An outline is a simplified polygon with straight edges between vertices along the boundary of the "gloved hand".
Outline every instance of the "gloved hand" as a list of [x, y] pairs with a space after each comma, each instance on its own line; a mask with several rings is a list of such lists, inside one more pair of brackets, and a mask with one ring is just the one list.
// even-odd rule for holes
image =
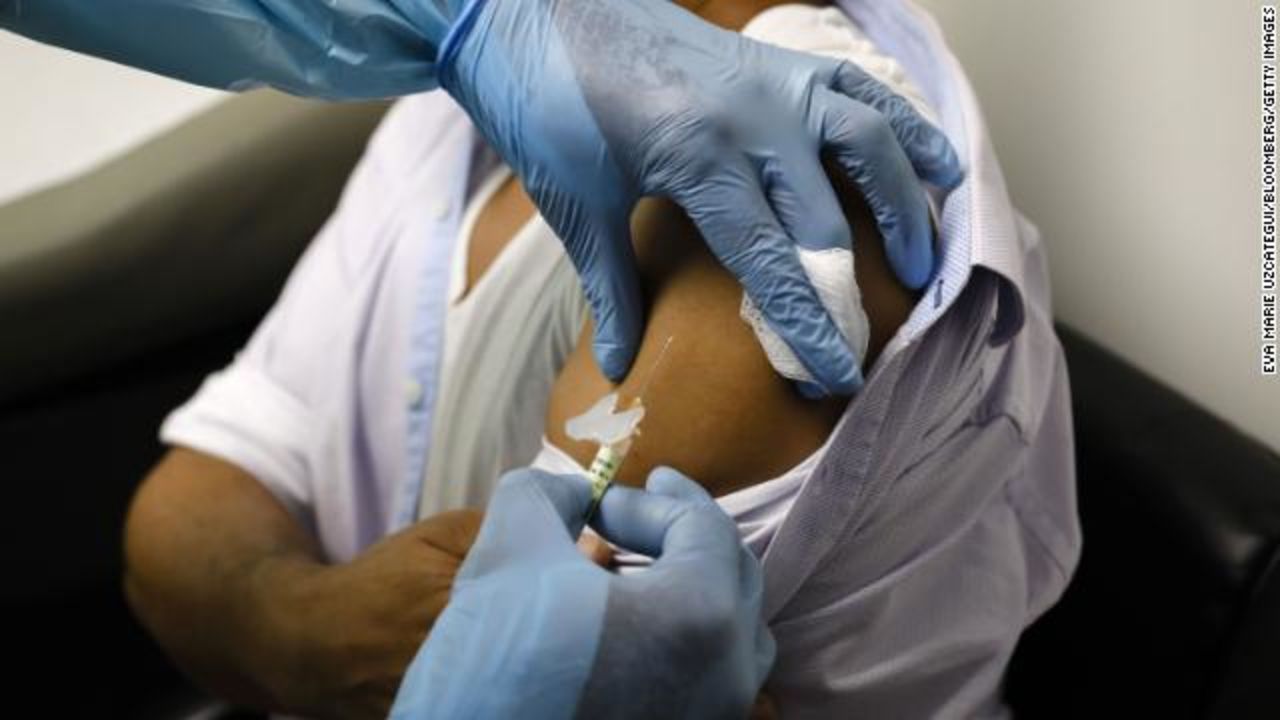
[[742, 544], [732, 521], [700, 487], [672, 470], [660, 469], [650, 475], [647, 492], [617, 486], [607, 493], [599, 509], [597, 531], [619, 545], [658, 557], [651, 567], [633, 575], [617, 576], [591, 563], [574, 546], [591, 496], [586, 479], [522, 469], [504, 477], [489, 505], [478, 538], [458, 574], [449, 603], [405, 675], [392, 714], [392, 718], [605, 717], [745, 717], [774, 659], [774, 642], [760, 618], [762, 584], [759, 564]]
[[605, 374], [616, 381], [630, 368], [643, 326], [642, 307], [629, 232], [629, 215], [639, 196], [669, 196], [686, 210], [719, 260], [738, 278], [753, 301], [826, 392], [849, 393], [861, 386], [860, 365], [821, 304], [798, 260], [796, 248], [851, 247], [850, 231], [820, 161], [819, 150], [828, 150], [864, 193], [883, 233], [891, 265], [908, 287], [919, 288], [930, 279], [933, 267], [932, 236], [926, 202], [914, 173], [942, 187], [957, 183], [961, 174], [955, 153], [943, 135], [916, 114], [906, 102], [853, 65], [775, 48], [709, 25], [668, 0], [470, 0], [440, 50], [440, 82], [469, 113], [486, 138], [517, 172], [539, 209], [564, 242], [578, 270], [595, 315], [595, 357]]
[[852, 65], [766, 46], [707, 24], [668, 0], [39, 0], [0, 0], [0, 26], [34, 38], [205, 85], [241, 90], [264, 83], [294, 93], [334, 98], [382, 97], [426, 90], [439, 81], [462, 105], [521, 180], [572, 256], [594, 310], [596, 359], [607, 376], [620, 380], [634, 359], [642, 327], [642, 310], [627, 222], [640, 195], [669, 196], [684, 208], [721, 262], [737, 276], [756, 305], [825, 391], [849, 394], [861, 385], [860, 365], [819, 301], [799, 263], [795, 248], [850, 247], [850, 234], [819, 160], [819, 150], [828, 150], [860, 188], [877, 218], [892, 266], [908, 287], [919, 288], [931, 278], [933, 259], [928, 213], [912, 171], [942, 187], [959, 182], [958, 160], [946, 139], [892, 92]]

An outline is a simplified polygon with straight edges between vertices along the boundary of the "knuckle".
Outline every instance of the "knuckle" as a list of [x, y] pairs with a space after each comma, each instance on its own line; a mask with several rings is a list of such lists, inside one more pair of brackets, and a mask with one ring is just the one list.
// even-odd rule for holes
[[750, 80], [740, 81], [735, 87], [690, 100], [683, 124], [690, 139], [702, 143], [709, 143], [714, 147], [726, 147], [732, 143], [741, 112], [740, 92], [752, 92], [742, 86], [751, 86], [755, 81], [755, 77]]
[[838, 92], [861, 102], [874, 102], [878, 97], [883, 86], [856, 63], [844, 59], [835, 67], [830, 86]]
[[677, 118], [668, 119], [665, 129], [660, 131], [661, 141], [654, 143], [654, 149], [647, 164], [648, 186], [653, 187], [656, 180], [658, 185], [674, 187], [703, 181], [713, 176], [720, 159], [732, 144], [732, 131], [723, 120], [709, 111], [699, 114], [694, 111], [687, 111]]
[[839, 60], [832, 63], [827, 70], [828, 78], [828, 85], [838, 89], [846, 87], [857, 81], [860, 76], [860, 72], [859, 68], [848, 60]]

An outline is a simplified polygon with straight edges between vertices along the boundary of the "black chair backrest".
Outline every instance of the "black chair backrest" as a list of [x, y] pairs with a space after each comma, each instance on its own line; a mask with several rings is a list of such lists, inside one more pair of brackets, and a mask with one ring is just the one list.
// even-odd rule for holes
[[1079, 570], [1060, 603], [1030, 628], [1014, 655], [1006, 693], [1019, 718], [1213, 718], [1217, 719], [1280, 718], [1280, 457], [1069, 328], [1059, 326], [1071, 377], [1077, 448], [1080, 510], [1085, 545]]

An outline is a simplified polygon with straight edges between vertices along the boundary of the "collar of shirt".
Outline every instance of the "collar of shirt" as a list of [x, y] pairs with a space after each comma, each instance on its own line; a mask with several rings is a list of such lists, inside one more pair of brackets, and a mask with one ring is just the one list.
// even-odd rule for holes
[[894, 341], [884, 354], [889, 355], [920, 336], [956, 300], [975, 266], [989, 269], [1001, 277], [997, 318], [991, 340], [995, 344], [1005, 343], [1020, 331], [1025, 319], [1025, 253], [1020, 240], [1018, 216], [1011, 203], [975, 94], [933, 18], [907, 0], [838, 0], [839, 5], [883, 51], [897, 59], [939, 114], [943, 130], [953, 143], [967, 172], [963, 183], [944, 198], [941, 215], [941, 259], [926, 302], [920, 303]]
[[[913, 5], [896, 0], [838, 0], [839, 5], [881, 49], [899, 61], [939, 113], [943, 129], [954, 144], [967, 171], [963, 183], [941, 199], [941, 256], [939, 269], [925, 300], [919, 303], [881, 357], [881, 364], [921, 336], [954, 304], [977, 265], [995, 272], [1001, 279], [997, 319], [991, 340], [1001, 344], [1016, 335], [1024, 321], [1024, 254], [1019, 237], [1019, 225], [972, 89], [933, 19]], [[422, 470], [428, 457], [434, 402], [440, 364], [451, 255], [458, 228], [459, 213], [480, 179], [499, 162], [482, 141], [462, 110], [442, 93], [433, 93], [435, 128], [423, 127], [422, 132], [435, 134], [448, 149], [433, 158], [445, 199], [423, 258], [409, 360], [411, 404], [407, 425], [407, 451], [402, 490], [395, 504], [396, 525], [403, 528], [414, 520], [421, 489]]]

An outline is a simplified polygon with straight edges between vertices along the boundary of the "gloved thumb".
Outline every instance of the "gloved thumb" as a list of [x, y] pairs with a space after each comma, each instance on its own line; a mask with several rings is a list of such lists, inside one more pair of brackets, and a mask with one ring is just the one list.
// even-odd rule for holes
[[516, 557], [549, 560], [558, 555], [577, 554], [575, 542], [583, 527], [585, 515], [591, 501], [590, 483], [584, 477], [573, 475], [554, 475], [534, 469], [522, 469], [507, 473], [500, 481], [488, 505], [477, 539], [468, 556], [461, 574], [470, 577], [486, 573]]
[[734, 556], [741, 541], [733, 521], [697, 483], [669, 468], [658, 468], [650, 474], [646, 491], [615, 486], [606, 493], [601, 503], [594, 525], [597, 531], [608, 540], [627, 549], [663, 559], [705, 553], [717, 556]]

